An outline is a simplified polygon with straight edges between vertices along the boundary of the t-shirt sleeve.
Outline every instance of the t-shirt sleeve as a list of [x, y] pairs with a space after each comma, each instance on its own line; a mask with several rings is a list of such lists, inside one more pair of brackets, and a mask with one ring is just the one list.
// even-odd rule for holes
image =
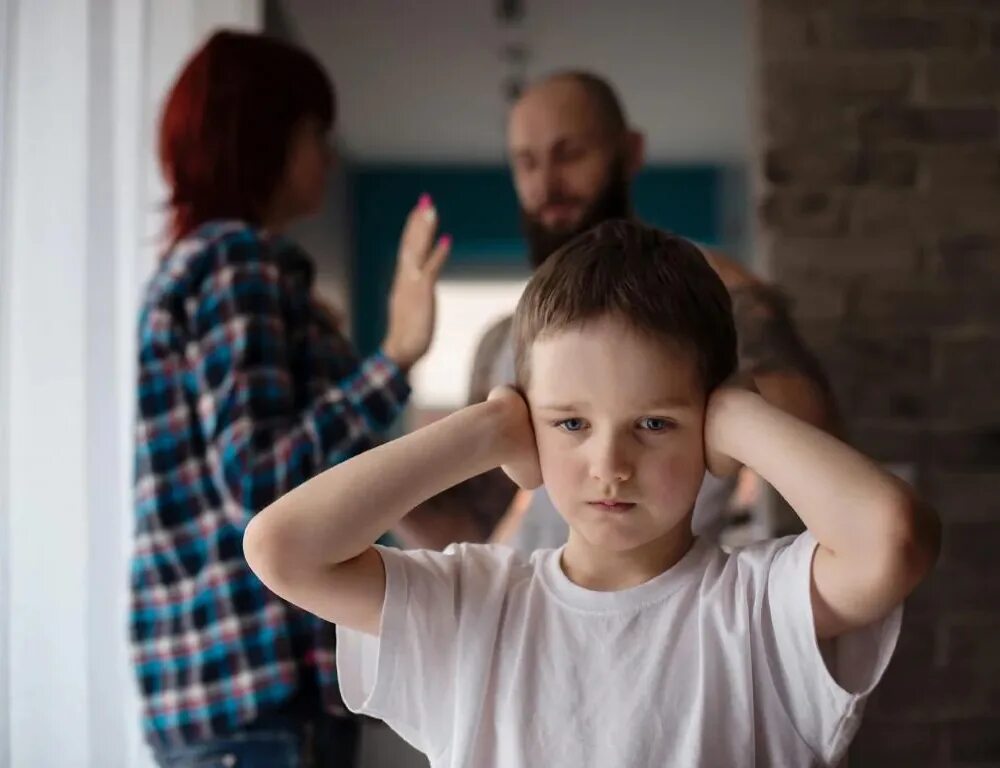
[[756, 602], [751, 630], [762, 642], [762, 653], [776, 692], [799, 735], [824, 764], [835, 764], [841, 759], [859, 727], [866, 699], [881, 678], [894, 652], [901, 624], [902, 606], [897, 607], [885, 617], [867, 626], [822, 643], [816, 637], [811, 597], [812, 564], [817, 545], [816, 539], [808, 532], [780, 540], [763, 549], [766, 571], [759, 574]]
[[342, 698], [350, 711], [383, 720], [417, 749], [432, 755], [441, 748], [452, 714], [460, 588], [460, 555], [451, 548], [444, 553], [422, 550], [403, 551], [377, 545], [386, 572], [386, 592], [378, 637], [341, 627], [337, 627], [337, 669]]
[[457, 724], [475, 717], [488, 679], [509, 582], [517, 561], [511, 549], [486, 545], [457, 544], [441, 552], [377, 547], [386, 572], [386, 591], [378, 638], [338, 626], [337, 667], [342, 697], [349, 710], [383, 720], [412, 745], [434, 759], [451, 747]]

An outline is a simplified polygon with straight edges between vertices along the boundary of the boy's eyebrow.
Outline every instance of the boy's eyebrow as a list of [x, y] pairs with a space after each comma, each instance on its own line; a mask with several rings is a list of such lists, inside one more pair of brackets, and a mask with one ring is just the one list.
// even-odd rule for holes
[[[678, 397], [674, 398], [667, 397], [655, 401], [646, 405], [638, 410], [669, 410], [695, 407], [694, 404], [689, 398], [683, 397]], [[536, 409], [541, 410], [559, 412], [573, 412], [582, 410], [586, 407], [585, 403], [559, 403], [555, 404], [539, 404], [534, 406]]]
[[677, 397], [670, 397], [662, 398], [651, 403], [646, 407], [653, 410], [668, 409], [689, 408], [694, 407], [694, 403], [687, 397], [679, 396]]
[[550, 405], [544, 404], [540, 404], [534, 407], [540, 410], [563, 412], [572, 412], [581, 410], [584, 406], [584, 404], [571, 403], [567, 404], [554, 404]]

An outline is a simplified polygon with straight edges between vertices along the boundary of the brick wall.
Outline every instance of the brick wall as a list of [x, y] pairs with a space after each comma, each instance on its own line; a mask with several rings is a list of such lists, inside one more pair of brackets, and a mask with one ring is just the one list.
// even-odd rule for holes
[[792, 293], [804, 334], [827, 366], [854, 442], [877, 459], [913, 465], [920, 490], [935, 504], [945, 524], [945, 545], [937, 572], [911, 599], [897, 656], [875, 698], [851, 756], [851, 766], [947, 766], [1000, 765], [1000, 0], [755, 0], [757, 163], [760, 178], [758, 207], [761, 253], [766, 269]]

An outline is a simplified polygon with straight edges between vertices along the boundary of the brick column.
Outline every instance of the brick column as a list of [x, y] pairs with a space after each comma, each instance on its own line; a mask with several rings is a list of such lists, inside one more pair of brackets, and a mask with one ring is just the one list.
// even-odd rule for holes
[[754, 0], [757, 71], [757, 144], [759, 255], [770, 274], [790, 291], [803, 332], [827, 367], [854, 443], [881, 461], [911, 465], [919, 487], [945, 521], [945, 545], [937, 572], [910, 600], [900, 646], [852, 753], [851, 766], [965, 765], [1000, 762], [1000, 0]]

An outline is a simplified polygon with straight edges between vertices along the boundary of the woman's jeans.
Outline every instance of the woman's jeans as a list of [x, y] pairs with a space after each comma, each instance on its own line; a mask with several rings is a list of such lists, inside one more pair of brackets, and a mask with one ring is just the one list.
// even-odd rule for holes
[[153, 750], [158, 764], [163, 768], [354, 768], [359, 734], [358, 720], [324, 714], [308, 716], [282, 713], [264, 716], [241, 730], [231, 734], [195, 744], [178, 747], [158, 747]]

